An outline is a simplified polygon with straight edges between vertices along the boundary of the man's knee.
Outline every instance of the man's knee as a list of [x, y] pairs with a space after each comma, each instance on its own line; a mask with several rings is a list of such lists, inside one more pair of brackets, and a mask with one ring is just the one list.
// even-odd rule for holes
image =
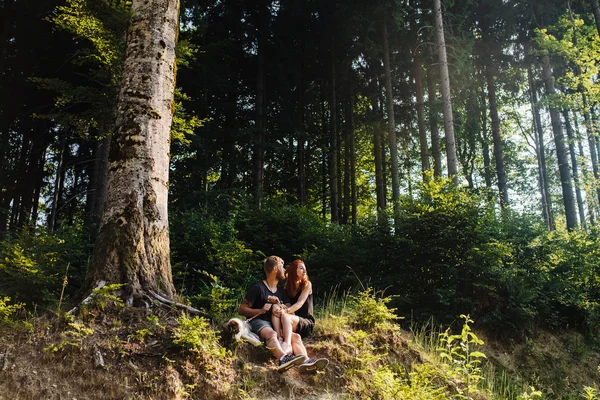
[[260, 331], [260, 335], [259, 335], [262, 339], [267, 340], [269, 339], [277, 336], [277, 334], [273, 329], [269, 328], [264, 328]]
[[291, 338], [293, 342], [296, 342], [301, 341], [301, 336], [297, 333], [293, 332]]

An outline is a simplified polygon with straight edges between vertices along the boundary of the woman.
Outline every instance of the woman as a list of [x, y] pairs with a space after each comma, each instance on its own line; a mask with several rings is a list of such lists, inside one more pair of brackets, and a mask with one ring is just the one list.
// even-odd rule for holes
[[308, 277], [305, 264], [302, 260], [295, 260], [286, 268], [286, 291], [290, 299], [290, 305], [286, 307], [282, 307], [282, 312], [280, 317], [283, 342], [291, 346], [292, 331], [304, 338], [312, 333], [315, 322], [313, 311], [312, 284]]

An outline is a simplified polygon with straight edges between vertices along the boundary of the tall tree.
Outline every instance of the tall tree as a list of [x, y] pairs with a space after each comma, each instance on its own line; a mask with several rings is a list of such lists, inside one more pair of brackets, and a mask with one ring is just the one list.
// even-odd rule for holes
[[496, 90], [494, 78], [494, 72], [490, 66], [486, 66], [486, 77], [488, 93], [490, 113], [492, 125], [492, 131], [494, 155], [496, 169], [498, 189], [500, 196], [500, 204], [503, 209], [508, 206], [508, 194], [504, 161], [504, 155], [500, 127], [500, 121], [498, 116], [498, 112], [496, 100]]
[[444, 30], [441, 6], [441, 0], [434, 0], [433, 5], [433, 9], [435, 20], [436, 36], [440, 66], [440, 74], [444, 123], [448, 172], [448, 176], [452, 177], [455, 184], [458, 184], [458, 162], [456, 152], [456, 145], [455, 141], [450, 84], [449, 77]]
[[129, 302], [151, 291], [156, 291], [172, 299], [175, 294], [171, 273], [167, 205], [169, 173], [169, 148], [170, 130], [173, 114], [173, 98], [175, 83], [175, 52], [179, 23], [179, 0], [133, 0], [131, 21], [127, 37], [127, 49], [116, 113], [116, 120], [110, 152], [107, 192], [102, 219], [86, 284], [88, 289], [97, 286], [102, 282], [125, 284], [124, 295]]
[[[562, 123], [557, 105], [550, 103], [550, 115], [556, 150], [560, 176], [567, 227], [567, 229], [571, 230], [577, 227], [577, 215], [571, 179], [571, 172], [564, 141], [564, 135], [562, 129]], [[543, 77], [546, 93], [550, 96], [556, 95], [556, 91], [549, 58], [546, 54], [542, 58]]]
[[387, 102], [388, 128], [388, 138], [390, 150], [391, 171], [392, 183], [392, 198], [395, 222], [398, 222], [400, 210], [400, 194], [399, 171], [398, 146], [395, 129], [394, 102], [392, 84], [391, 68], [389, 42], [387, 23], [384, 18], [382, 29], [383, 45], [383, 54], [385, 74], [385, 83]]

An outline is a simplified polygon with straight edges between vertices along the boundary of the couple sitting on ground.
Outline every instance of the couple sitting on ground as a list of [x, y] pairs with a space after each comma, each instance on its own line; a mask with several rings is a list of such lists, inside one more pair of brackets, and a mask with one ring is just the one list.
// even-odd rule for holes
[[[284, 262], [280, 257], [270, 256], [264, 260], [264, 268], [266, 279], [249, 288], [243, 301], [238, 310], [239, 314], [248, 318], [252, 329], [265, 343], [272, 355], [280, 360], [278, 371], [283, 372], [297, 365], [301, 372], [310, 372], [324, 369], [328, 364], [328, 359], [320, 359], [314, 360], [308, 357], [302, 338], [312, 333], [315, 321], [313, 315], [312, 285], [308, 278], [305, 265], [301, 260], [294, 261], [287, 267], [287, 280], [286, 272], [283, 267]], [[277, 285], [280, 280], [286, 279], [285, 290]]]

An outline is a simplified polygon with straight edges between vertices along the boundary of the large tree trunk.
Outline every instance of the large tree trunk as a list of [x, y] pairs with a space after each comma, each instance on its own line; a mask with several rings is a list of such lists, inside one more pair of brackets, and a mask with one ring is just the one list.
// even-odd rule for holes
[[390, 150], [391, 171], [392, 183], [392, 198], [395, 223], [398, 223], [400, 214], [400, 203], [399, 172], [398, 147], [395, 130], [395, 124], [394, 107], [391, 72], [391, 66], [389, 50], [387, 24], [384, 19], [383, 28], [383, 49], [385, 76], [385, 81], [387, 101], [388, 125], [388, 139]]
[[575, 186], [575, 191], [579, 214], [579, 220], [584, 229], [586, 225], [583, 197], [582, 197], [577, 156], [575, 145], [576, 139], [570, 120], [568, 111], [564, 108], [562, 112], [564, 119], [567, 133], [570, 157], [573, 174], [573, 178]]
[[451, 96], [448, 67], [446, 52], [445, 40], [441, 7], [441, 0], [434, 0], [434, 11], [436, 30], [436, 36], [438, 48], [438, 53], [440, 64], [440, 72], [442, 99], [446, 145], [447, 162], [448, 168], [448, 176], [452, 177], [453, 183], [458, 184], [458, 162], [456, 154], [456, 149], [453, 120]]
[[[559, 111], [556, 107], [551, 105], [550, 109], [550, 113], [557, 155], [557, 159], [559, 168], [563, 198], [563, 202], [565, 210], [567, 229], [571, 230], [577, 227], [577, 215], [572, 187], [571, 173], [564, 143], [564, 135], [562, 129], [562, 122], [560, 116]], [[548, 56], [543, 56], [542, 61], [544, 85], [549, 96], [556, 93], [552, 72]]]
[[102, 281], [125, 284], [125, 295], [129, 302], [151, 290], [159, 292], [172, 299], [175, 295], [171, 272], [167, 205], [168, 197], [170, 128], [172, 119], [175, 78], [175, 51], [179, 21], [179, 0], [133, 0], [131, 24], [128, 31], [126, 56], [116, 113], [116, 120], [109, 157], [110, 163], [106, 196], [103, 215], [86, 284], [88, 289], [95, 287]]
[[[598, 164], [597, 144], [597, 140], [593, 124], [591, 119], [587, 97], [584, 93], [582, 93], [583, 109], [583, 113], [587, 134], [588, 141], [588, 145], [590, 150], [590, 157], [592, 165], [592, 169], [594, 177], [597, 182], [600, 180], [600, 174]], [[600, 188], [596, 186], [596, 192], [598, 199], [598, 204], [600, 204]]]
[[530, 99], [533, 121], [533, 125], [535, 136], [536, 152], [538, 163], [538, 176], [542, 201], [542, 212], [544, 220], [548, 230], [553, 230], [555, 229], [553, 216], [550, 199], [549, 186], [546, 167], [545, 149], [545, 145], [543, 132], [539, 110], [537, 106], [538, 101], [536, 91], [534, 84], [533, 75], [531, 65], [529, 65], [527, 70]]
[[500, 123], [497, 110], [495, 86], [493, 72], [489, 66], [486, 69], [486, 76], [489, 101], [490, 114], [492, 125], [493, 146], [497, 177], [498, 181], [498, 186], [500, 197], [500, 203], [502, 210], [508, 206], [508, 195], [506, 177], [503, 156], [503, 149], [500, 128]]
[[436, 94], [434, 74], [432, 67], [427, 70], [428, 107], [429, 105], [429, 120], [431, 139], [431, 149], [434, 162], [434, 176], [439, 177], [442, 175], [442, 170], [441, 153], [439, 136], [438, 125], [438, 110], [436, 98]]

